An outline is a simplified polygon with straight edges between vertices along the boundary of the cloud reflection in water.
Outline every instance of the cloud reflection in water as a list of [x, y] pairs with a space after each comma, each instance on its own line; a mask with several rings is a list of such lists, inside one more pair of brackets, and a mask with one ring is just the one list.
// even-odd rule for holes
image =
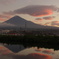
[[[15, 53], [11, 51], [7, 48], [2, 45], [0, 45], [0, 59], [57, 59], [58, 58], [56, 53], [54, 53], [58, 51], [55, 51], [52, 49], [38, 48], [40, 49], [34, 48], [28, 48], [21, 51], [17, 53]], [[55, 54], [52, 54], [53, 53]]]

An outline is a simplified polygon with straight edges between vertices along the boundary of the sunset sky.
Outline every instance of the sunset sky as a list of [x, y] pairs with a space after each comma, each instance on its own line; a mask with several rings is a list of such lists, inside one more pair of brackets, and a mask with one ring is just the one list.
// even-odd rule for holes
[[34, 22], [38, 24], [51, 26], [55, 26], [59, 27], [59, 0], [0, 0], [0, 22], [6, 21], [7, 20], [16, 15], [17, 15], [29, 21], [30, 21]]

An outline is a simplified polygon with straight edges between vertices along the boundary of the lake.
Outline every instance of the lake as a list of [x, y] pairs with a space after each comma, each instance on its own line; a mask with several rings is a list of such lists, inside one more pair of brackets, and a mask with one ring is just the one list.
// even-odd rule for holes
[[55, 50], [51, 48], [51, 49], [45, 48], [43, 47], [44, 48], [38, 47], [40, 48], [34, 47], [26, 47], [26, 48], [22, 45], [10, 45], [4, 44], [0, 44], [0, 59], [59, 59], [59, 50]]

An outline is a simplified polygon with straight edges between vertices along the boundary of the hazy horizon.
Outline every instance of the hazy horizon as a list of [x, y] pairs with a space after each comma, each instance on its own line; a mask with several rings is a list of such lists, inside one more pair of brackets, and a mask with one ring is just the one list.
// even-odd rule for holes
[[0, 0], [0, 8], [1, 6], [0, 11], [0, 23], [5, 21], [8, 20], [16, 15], [17, 15], [29, 21], [31, 21], [37, 24], [39, 24], [49, 26], [54, 26], [59, 27], [59, 2], [58, 4], [59, 1], [57, 0], [48, 0], [50, 1], [46, 0], [42, 1], [44, 0], [24, 0], [26, 1], [20, 0], [11, 0], [13, 1], [9, 0]]

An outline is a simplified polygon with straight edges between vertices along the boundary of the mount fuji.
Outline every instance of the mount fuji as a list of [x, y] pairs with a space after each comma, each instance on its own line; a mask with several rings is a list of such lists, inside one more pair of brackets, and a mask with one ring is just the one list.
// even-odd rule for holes
[[46, 26], [34, 23], [30, 21], [24, 19], [18, 16], [15, 16], [6, 21], [0, 24], [0, 29], [1, 27], [6, 28], [29, 28], [42, 29], [59, 29], [59, 28], [51, 26]]

